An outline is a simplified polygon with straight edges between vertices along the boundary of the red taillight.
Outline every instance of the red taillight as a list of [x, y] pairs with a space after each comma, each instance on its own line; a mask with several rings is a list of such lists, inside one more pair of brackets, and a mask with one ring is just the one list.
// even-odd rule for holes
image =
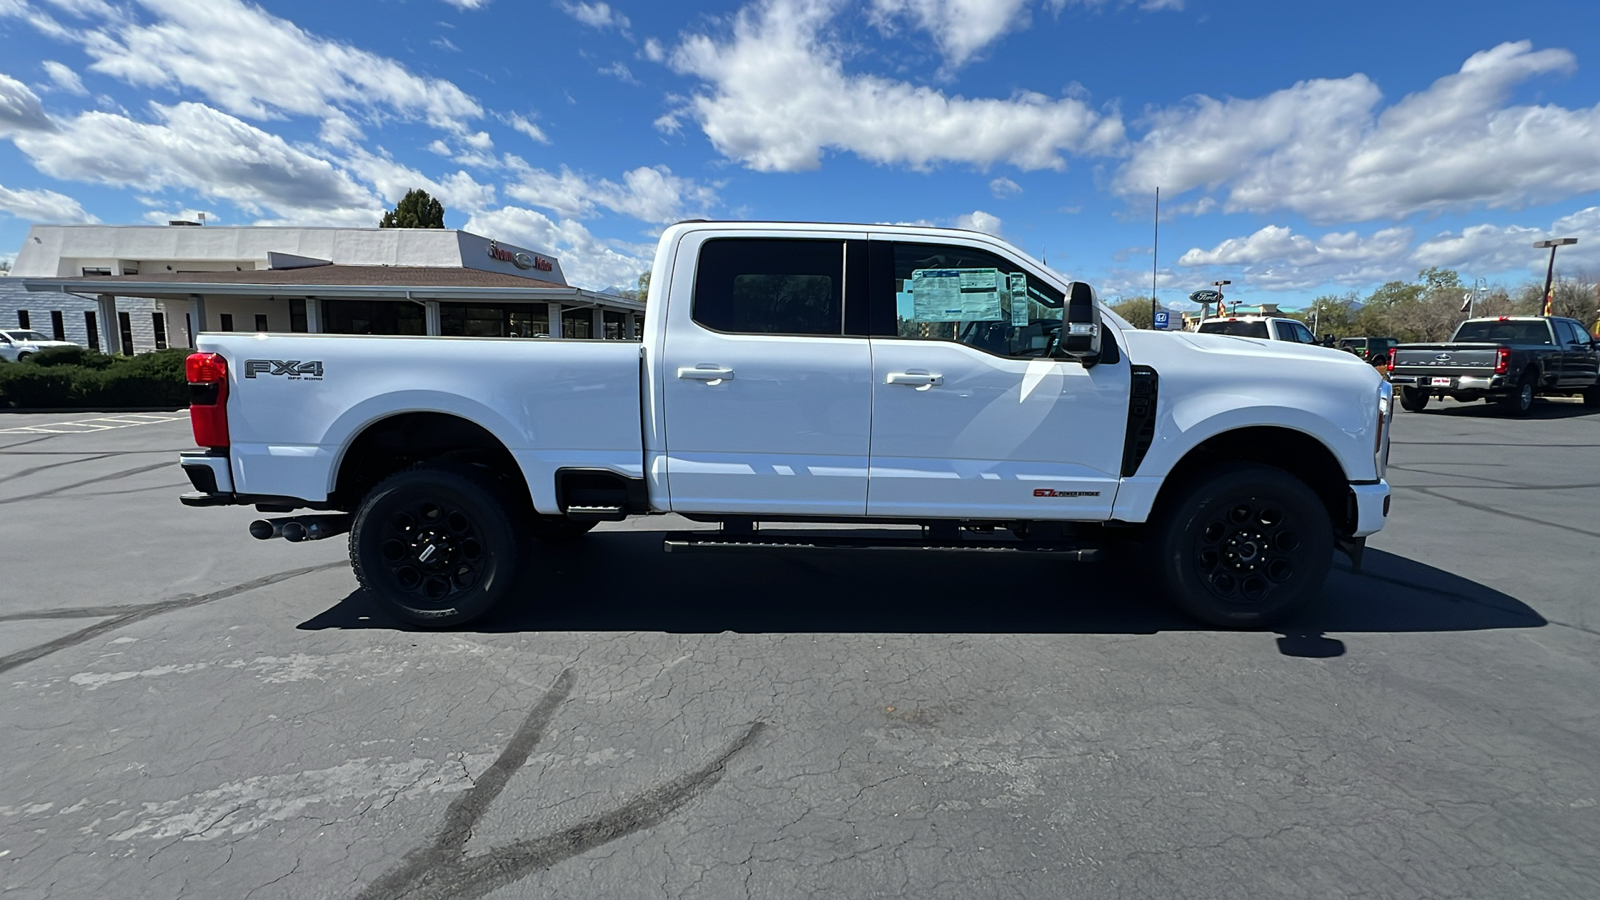
[[1388, 353], [1388, 358], [1387, 367], [1388, 371], [1392, 373], [1395, 366], [1395, 363], [1397, 348], [1391, 348]]
[[227, 366], [224, 358], [214, 353], [193, 353], [186, 359], [186, 373], [189, 384], [191, 424], [197, 446], [213, 448], [224, 448], [230, 446], [226, 413], [227, 387]]
[[1497, 359], [1494, 374], [1506, 374], [1509, 367], [1511, 352], [1509, 348], [1501, 347], [1497, 349]]

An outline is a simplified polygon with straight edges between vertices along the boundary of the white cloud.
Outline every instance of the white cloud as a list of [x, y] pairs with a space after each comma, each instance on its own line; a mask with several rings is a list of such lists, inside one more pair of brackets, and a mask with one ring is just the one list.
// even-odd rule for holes
[[466, 224], [465, 230], [518, 245], [549, 252], [560, 258], [563, 270], [569, 282], [580, 287], [600, 289], [616, 285], [631, 285], [650, 265], [650, 260], [643, 255], [620, 250], [596, 237], [581, 224], [570, 220], [554, 221], [540, 212], [520, 207], [508, 206], [475, 214]]
[[1000, 237], [1002, 221], [997, 217], [980, 210], [976, 210], [970, 213], [959, 216], [955, 219], [954, 227], [962, 229], [977, 231]]
[[1010, 31], [1025, 29], [1029, 26], [1028, 0], [871, 0], [871, 17], [881, 29], [890, 30], [896, 18], [903, 17], [930, 34], [945, 60], [947, 66], [958, 67]]
[[1434, 266], [1456, 269], [1464, 274], [1488, 274], [1512, 272], [1537, 271], [1541, 276], [1548, 259], [1548, 250], [1534, 248], [1531, 244], [1553, 237], [1577, 237], [1578, 245], [1559, 248], [1557, 259], [1558, 268], [1571, 267], [1600, 269], [1600, 206], [1591, 206], [1555, 220], [1547, 229], [1514, 224], [1504, 225], [1482, 224], [1465, 228], [1458, 232], [1444, 232], [1425, 240], [1416, 248], [1413, 258], [1419, 268]]
[[505, 120], [512, 128], [528, 137], [537, 143], [544, 144], [552, 143], [546, 135], [535, 123], [520, 115], [512, 114]]
[[94, 224], [100, 220], [85, 211], [77, 200], [57, 192], [46, 190], [10, 189], [0, 184], [0, 210], [32, 223]]
[[1573, 72], [1575, 59], [1565, 50], [1534, 51], [1527, 41], [1503, 44], [1471, 56], [1458, 71], [1380, 111], [1381, 90], [1364, 75], [1305, 81], [1257, 100], [1195, 98], [1182, 108], [1154, 113], [1149, 130], [1115, 180], [1119, 193], [1144, 196], [1158, 185], [1175, 195], [1199, 188], [1226, 194], [1226, 211], [1293, 210], [1318, 223], [1402, 217], [1413, 213], [1475, 207], [1518, 208], [1600, 189], [1600, 106], [1572, 111], [1558, 106], [1507, 106], [1512, 91], [1534, 76]]
[[1010, 178], [999, 177], [992, 180], [989, 184], [990, 191], [996, 198], [1003, 199], [1023, 193], [1023, 188]]
[[163, 225], [173, 221], [201, 222], [208, 225], [222, 224], [223, 219], [215, 214], [213, 210], [201, 210], [188, 207], [184, 207], [169, 211], [163, 211], [164, 207], [159, 207], [145, 213], [142, 218], [150, 224]]
[[597, 70], [599, 74], [610, 75], [625, 83], [638, 85], [640, 83], [633, 75], [631, 71], [623, 62], [618, 61], [609, 66]]
[[46, 60], [40, 64], [56, 89], [80, 96], [86, 96], [88, 92], [77, 73], [68, 66], [53, 60]]
[[23, 133], [13, 140], [43, 174], [62, 179], [129, 187], [147, 191], [178, 189], [229, 202], [254, 215], [268, 210], [284, 220], [308, 224], [375, 223], [379, 212], [376, 199], [331, 162], [288, 144], [282, 139], [200, 103], [182, 103], [172, 106], [150, 105], [158, 123], [140, 122], [118, 114], [90, 111], [60, 123], [57, 131]]
[[447, 211], [461, 211], [471, 214], [485, 209], [496, 203], [496, 192], [493, 186], [479, 183], [464, 171], [458, 171], [438, 179], [430, 178], [419, 171], [389, 158], [358, 150], [348, 161], [349, 169], [359, 177], [373, 184], [382, 198], [390, 205], [398, 202], [410, 190], [419, 188], [426, 191], [444, 205]]
[[0, 72], [0, 135], [54, 130], [56, 126], [44, 112], [40, 99], [33, 91], [21, 82]]
[[630, 19], [604, 2], [589, 3], [585, 2], [560, 2], [557, 6], [583, 24], [597, 29], [604, 30], [612, 27], [625, 32], [630, 26]]
[[1362, 285], [1412, 276], [1417, 269], [1410, 256], [1414, 231], [1407, 227], [1386, 228], [1364, 237], [1353, 231], [1330, 233], [1315, 239], [1295, 233], [1288, 227], [1267, 226], [1248, 236], [1225, 240], [1210, 250], [1192, 248], [1181, 256], [1176, 265], [1186, 268], [1229, 268], [1245, 276], [1240, 280], [1252, 290], [1304, 290], [1328, 283]]
[[666, 51], [662, 44], [658, 39], [652, 37], [645, 40], [642, 50], [643, 56], [650, 61], [658, 63], [664, 62], [667, 57]]
[[[846, 151], [874, 162], [928, 169], [941, 162], [959, 162], [981, 167], [1003, 162], [1025, 169], [1064, 169], [1066, 155], [1115, 152], [1124, 138], [1120, 117], [1096, 113], [1080, 100], [1024, 92], [1007, 99], [970, 99], [876, 76], [845, 73], [841, 49], [823, 39], [821, 31], [837, 10], [837, 0], [765, 0], [740, 11], [734, 19], [731, 40], [719, 41], [707, 35], [690, 35], [671, 55], [672, 68], [707, 81], [709, 89], [691, 98], [678, 114], [695, 118], [718, 151], [757, 171], [799, 171], [819, 168], [824, 150]], [[666, 132], [677, 128], [677, 116], [664, 116], [656, 125]]]
[[566, 217], [581, 218], [593, 215], [598, 206], [653, 224], [666, 224], [704, 213], [718, 201], [714, 188], [674, 175], [667, 166], [640, 167], [624, 173], [621, 185], [605, 179], [592, 180], [563, 167], [559, 174], [529, 167], [524, 162], [518, 183], [505, 189], [508, 195], [524, 202], [552, 210]]
[[414, 74], [394, 60], [310, 34], [294, 24], [239, 0], [140, 0], [155, 22], [114, 22], [115, 26], [72, 33], [95, 61], [90, 68], [140, 86], [186, 87], [200, 92], [224, 110], [239, 116], [268, 120], [294, 114], [323, 118], [355, 111], [425, 120], [443, 130], [462, 131], [465, 122], [483, 115], [479, 104], [449, 81]]
[[467, 11], [481, 9], [487, 6], [491, 0], [445, 0], [443, 1], [463, 11]]

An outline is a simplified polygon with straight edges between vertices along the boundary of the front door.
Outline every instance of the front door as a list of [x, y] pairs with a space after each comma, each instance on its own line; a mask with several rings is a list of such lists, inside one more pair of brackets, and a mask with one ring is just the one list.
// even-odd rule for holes
[[874, 243], [874, 303], [894, 306], [892, 319], [875, 311], [872, 343], [874, 404], [868, 513], [875, 516], [1085, 520], [1109, 519], [1119, 481], [1130, 388], [1130, 367], [1125, 354], [1116, 351], [1115, 328], [1106, 327], [1107, 361], [1091, 368], [1047, 355], [1062, 317], [1063, 292], [1058, 286], [999, 253], [976, 246], [895, 241], [891, 251]]
[[[845, 336], [846, 271], [865, 271], [864, 240], [762, 237], [707, 238], [697, 247], [680, 247], [679, 258], [693, 261], [691, 290], [680, 291], [676, 274], [660, 371], [665, 433], [665, 467], [672, 511], [682, 512], [857, 516], [865, 514], [872, 396], [870, 345], [865, 335]], [[847, 247], [860, 258], [847, 260]]]

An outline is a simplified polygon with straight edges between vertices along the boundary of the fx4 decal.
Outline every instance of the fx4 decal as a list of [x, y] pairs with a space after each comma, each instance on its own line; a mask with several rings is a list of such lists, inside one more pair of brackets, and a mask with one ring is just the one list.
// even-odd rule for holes
[[1037, 498], [1060, 498], [1091, 497], [1100, 496], [1101, 491], [1059, 491], [1054, 489], [1042, 488], [1033, 490], [1033, 496]]
[[271, 376], [284, 376], [292, 380], [321, 380], [323, 376], [323, 364], [320, 360], [303, 362], [295, 359], [291, 361], [254, 359], [245, 361], [245, 378], [254, 379], [260, 374]]

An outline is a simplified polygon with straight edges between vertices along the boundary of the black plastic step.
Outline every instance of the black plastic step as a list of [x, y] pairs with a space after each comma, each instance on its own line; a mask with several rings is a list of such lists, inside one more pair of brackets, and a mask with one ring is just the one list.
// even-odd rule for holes
[[627, 517], [627, 512], [623, 506], [568, 506], [565, 511], [568, 518], [580, 521], [624, 521]]
[[677, 532], [666, 535], [663, 548], [667, 553], [703, 550], [752, 550], [760, 549], [932, 551], [945, 552], [1044, 554], [1066, 561], [1093, 562], [1103, 559], [1105, 548], [1078, 544], [1056, 544], [1019, 541], [945, 540], [912, 535], [907, 537], [865, 536], [842, 531], [836, 534], [763, 532], [736, 534], [710, 532]]

